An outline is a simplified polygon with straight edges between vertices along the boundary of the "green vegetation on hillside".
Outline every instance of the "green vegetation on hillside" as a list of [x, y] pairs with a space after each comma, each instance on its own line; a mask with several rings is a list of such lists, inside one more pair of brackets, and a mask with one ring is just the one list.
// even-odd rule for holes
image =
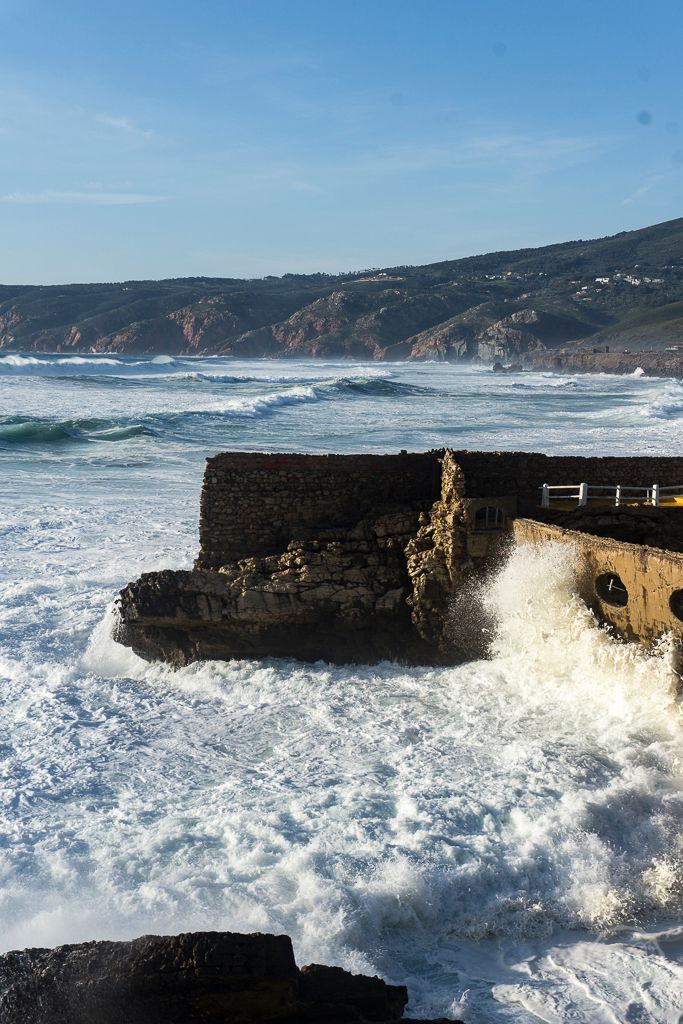
[[417, 267], [406, 266], [341, 274], [287, 275], [249, 280], [197, 277], [171, 280], [54, 286], [0, 286], [0, 350], [195, 354], [233, 354], [237, 356], [313, 356], [394, 359], [494, 360], [561, 346], [583, 346], [606, 342], [641, 349], [661, 349], [680, 339], [683, 328], [683, 218], [593, 241], [580, 240], [533, 249], [494, 253]]

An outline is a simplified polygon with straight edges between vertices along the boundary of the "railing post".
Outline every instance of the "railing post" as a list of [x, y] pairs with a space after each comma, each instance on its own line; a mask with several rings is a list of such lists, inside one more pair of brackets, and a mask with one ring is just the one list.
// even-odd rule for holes
[[580, 507], [586, 506], [588, 502], [588, 482], [584, 482], [580, 484], [579, 491], [579, 499], [578, 503]]
[[620, 484], [616, 486], [615, 497], [615, 506], [619, 508], [621, 501], [621, 486]]
[[542, 497], [541, 506], [544, 508], [550, 508], [550, 496], [549, 485], [546, 483], [544, 483], [541, 488], [542, 492]]
[[656, 482], [652, 487], [652, 506], [658, 507], [660, 503], [660, 485]]

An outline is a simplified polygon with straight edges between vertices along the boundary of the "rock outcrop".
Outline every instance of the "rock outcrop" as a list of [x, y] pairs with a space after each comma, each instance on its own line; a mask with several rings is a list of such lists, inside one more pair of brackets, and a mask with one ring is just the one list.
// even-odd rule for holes
[[405, 549], [417, 530], [418, 512], [400, 511], [358, 521], [351, 528], [322, 530], [315, 539], [291, 540], [282, 553], [232, 562], [216, 570], [203, 568], [145, 574], [121, 593], [119, 638], [142, 657], [180, 664], [203, 658], [256, 657], [267, 651], [269, 655], [345, 663], [396, 658], [423, 662], [432, 651], [412, 624], [407, 599], [411, 590]]
[[165, 937], [148, 935], [129, 942], [91, 942], [48, 949], [29, 949], [0, 956], [0, 1019], [3, 1024], [269, 1024], [385, 1024], [400, 1021], [408, 998], [406, 987], [389, 985], [376, 977], [356, 976], [338, 968], [315, 965], [297, 969], [289, 937], [282, 935], [200, 932]]
[[533, 308], [523, 308], [511, 313], [503, 304], [484, 303], [416, 335], [406, 343], [409, 359], [458, 361], [467, 359], [488, 362], [501, 359], [517, 358], [524, 353], [534, 353], [592, 333], [592, 328], [578, 318], [542, 312]]
[[566, 373], [595, 373], [630, 374], [642, 372], [647, 376], [683, 378], [683, 351], [639, 352], [596, 352], [589, 350], [576, 348], [533, 353], [523, 357], [523, 366], [528, 369]]

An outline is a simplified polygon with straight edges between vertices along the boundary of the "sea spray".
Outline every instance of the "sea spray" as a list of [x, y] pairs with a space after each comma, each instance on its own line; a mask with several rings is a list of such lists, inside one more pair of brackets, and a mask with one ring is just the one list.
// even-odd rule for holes
[[[85, 667], [107, 676], [126, 670], [151, 690], [198, 702], [199, 728], [205, 701], [223, 719], [240, 750], [253, 731], [241, 715], [258, 711], [261, 749], [268, 749], [267, 771], [295, 829], [268, 828], [269, 804], [234, 790], [240, 834], [250, 835], [252, 814], [261, 820], [259, 841], [254, 834], [243, 852], [248, 861], [265, 840], [279, 850], [277, 861], [256, 856], [260, 869], [247, 885], [243, 867], [232, 883], [255, 912], [254, 894], [261, 893], [262, 908], [302, 940], [312, 927], [307, 901], [280, 902], [298, 876], [292, 897], [304, 879], [318, 893], [316, 939], [343, 958], [377, 946], [387, 929], [415, 935], [435, 931], [472, 938], [547, 933], [555, 926], [608, 928], [680, 908], [682, 802], [679, 782], [681, 743], [666, 660], [609, 637], [575, 595], [572, 552], [562, 545], [516, 550], [487, 590], [485, 601], [497, 616], [492, 660], [449, 670], [402, 670], [390, 664], [362, 671], [273, 661], [199, 664], [170, 674], [165, 666], [146, 665], [111, 641], [112, 612], [95, 634]], [[323, 793], [330, 814], [319, 820], [314, 809]], [[275, 723], [287, 746], [269, 740]], [[288, 774], [295, 756], [298, 780]], [[248, 735], [240, 737], [235, 714]]]
[[534, 678], [536, 686], [526, 698], [578, 703], [588, 699], [593, 707], [601, 706], [612, 713], [629, 715], [638, 710], [654, 708], [680, 716], [682, 707], [676, 696], [677, 684], [672, 668], [673, 645], [666, 637], [650, 651], [620, 639], [607, 627], [601, 626], [578, 595], [576, 579], [578, 552], [569, 544], [550, 541], [540, 547], [529, 545], [512, 547], [503, 566], [490, 580], [481, 598], [484, 609], [495, 626], [492, 632], [491, 655], [509, 668], [510, 677], [523, 686], [526, 677]]

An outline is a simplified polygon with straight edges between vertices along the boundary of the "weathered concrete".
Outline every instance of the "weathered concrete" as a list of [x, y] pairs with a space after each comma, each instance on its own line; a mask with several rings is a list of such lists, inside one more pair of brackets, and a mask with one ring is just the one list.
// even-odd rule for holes
[[[577, 586], [581, 598], [605, 622], [613, 626], [623, 638], [649, 645], [668, 633], [683, 641], [683, 620], [673, 612], [671, 598], [683, 588], [683, 554], [592, 535], [526, 519], [517, 519], [513, 525], [515, 541], [518, 545], [530, 544], [538, 546], [552, 541], [572, 545], [577, 551]], [[614, 574], [622, 581], [628, 595], [627, 602], [622, 606], [604, 599], [595, 583], [607, 574]]]

